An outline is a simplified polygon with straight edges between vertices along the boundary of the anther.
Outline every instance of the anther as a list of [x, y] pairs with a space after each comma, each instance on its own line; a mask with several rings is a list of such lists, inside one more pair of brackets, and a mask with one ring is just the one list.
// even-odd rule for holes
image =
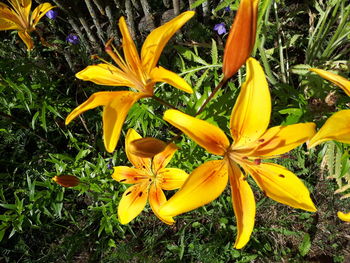
[[259, 139], [259, 142], [262, 143], [266, 140], [263, 139]]
[[140, 192], [139, 195], [139, 197], [141, 197], [143, 193], [144, 192]]
[[128, 179], [124, 179], [120, 180], [120, 182], [123, 182], [127, 180]]
[[245, 156], [241, 158], [244, 160], [247, 160], [248, 158], [249, 157]]
[[255, 159], [254, 162], [256, 165], [260, 165], [261, 163], [261, 159]]

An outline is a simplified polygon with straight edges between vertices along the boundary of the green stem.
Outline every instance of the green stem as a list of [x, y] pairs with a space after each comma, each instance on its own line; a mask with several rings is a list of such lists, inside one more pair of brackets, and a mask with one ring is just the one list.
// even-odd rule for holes
[[173, 105], [158, 97], [154, 95], [153, 94], [152, 98], [161, 104], [162, 104], [172, 109], [173, 109], [180, 110], [174, 106]]

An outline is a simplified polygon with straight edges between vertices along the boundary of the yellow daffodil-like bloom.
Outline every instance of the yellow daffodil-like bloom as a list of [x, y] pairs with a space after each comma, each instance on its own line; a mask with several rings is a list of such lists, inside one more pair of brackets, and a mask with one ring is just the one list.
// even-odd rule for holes
[[223, 68], [224, 78], [228, 79], [233, 76], [246, 61], [249, 57], [253, 48], [255, 43], [257, 22], [258, 6], [259, 0], [241, 0], [239, 7], [228, 37], [226, 43], [224, 52], [223, 63]]
[[76, 117], [87, 110], [92, 109], [98, 106], [104, 106], [103, 113], [103, 131], [105, 148], [109, 152], [113, 152], [117, 144], [122, 126], [129, 110], [135, 102], [142, 98], [152, 97], [154, 84], [157, 82], [165, 82], [188, 93], [193, 93], [192, 89], [187, 82], [176, 74], [162, 67], [155, 67], [158, 61], [162, 51], [166, 44], [179, 28], [183, 26], [194, 14], [193, 10], [183, 13], [160, 27], [152, 31], [145, 41], [142, 48], [140, 57], [126, 24], [125, 20], [122, 16], [119, 21], [119, 26], [122, 36], [122, 43], [124, 55], [124, 60], [119, 54], [114, 52], [109, 43], [106, 46], [106, 51], [119, 67], [106, 63], [89, 66], [80, 72], [76, 74], [77, 78], [102, 85], [115, 86], [126, 86], [137, 90], [138, 92], [129, 91], [99, 92], [95, 93], [87, 100], [82, 104], [73, 110], [66, 119], [66, 124], [70, 123]]
[[[308, 147], [311, 148], [321, 143], [329, 140], [333, 140], [345, 143], [350, 144], [350, 110], [342, 110], [335, 113], [329, 118], [327, 120], [317, 133], [313, 136], [308, 144]], [[322, 77], [330, 81], [341, 88], [350, 97], [350, 81], [336, 74], [320, 69], [312, 68], [310, 70], [318, 74]]]
[[25, 44], [28, 50], [33, 50], [34, 44], [29, 33], [35, 30], [35, 28], [40, 19], [50, 10], [55, 7], [49, 3], [45, 3], [41, 4], [35, 8], [33, 12], [31, 13], [32, 0], [9, 0], [11, 7], [5, 4], [0, 2], [0, 30], [18, 30], [18, 34]]
[[180, 190], [163, 205], [160, 210], [160, 215], [171, 217], [200, 207], [216, 199], [224, 190], [229, 180], [230, 183], [233, 207], [237, 222], [237, 238], [234, 246], [239, 249], [245, 246], [249, 240], [254, 226], [256, 206], [253, 193], [247, 181], [248, 174], [250, 174], [257, 184], [267, 196], [281, 203], [286, 204], [292, 207], [314, 212], [316, 209], [309, 195], [309, 191], [298, 177], [282, 166], [261, 160], [276, 157], [289, 151], [308, 140], [315, 132], [315, 123], [304, 123], [285, 126], [278, 126], [267, 129], [270, 120], [271, 108], [271, 97], [263, 70], [256, 60], [250, 57], [247, 61], [247, 76], [231, 114], [230, 128], [233, 141], [231, 145], [224, 132], [219, 128], [205, 121], [190, 116], [176, 110], [167, 110], [164, 115], [164, 119], [182, 131], [210, 153], [223, 156], [223, 160], [208, 161], [193, 171]]
[[162, 216], [158, 213], [160, 206], [166, 202], [166, 198], [162, 189], [167, 190], [172, 190], [180, 188], [188, 177], [187, 173], [180, 169], [174, 168], [166, 168], [177, 149], [176, 145], [171, 143], [161, 152], [152, 158], [143, 158], [136, 155], [130, 151], [131, 147], [131, 142], [142, 137], [133, 129], [129, 129], [125, 142], [126, 153], [129, 161], [133, 164], [134, 168], [123, 166], [114, 167], [114, 172], [112, 176], [114, 179], [122, 183], [129, 184], [134, 184], [125, 191], [118, 206], [118, 213], [119, 219], [122, 224], [127, 224], [142, 212], [148, 200], [153, 211], [158, 218], [167, 224], [171, 224], [175, 221], [170, 217]]
[[[338, 141], [344, 143], [350, 144], [350, 110], [342, 110], [335, 113], [330, 117], [327, 120], [324, 124], [319, 130], [311, 139], [308, 144], [308, 148], [314, 147], [326, 141], [333, 140]], [[341, 88], [349, 97], [350, 95], [350, 81], [336, 74], [320, 69], [313, 68], [309, 69], [322, 77], [330, 81]], [[350, 222], [350, 213], [345, 214], [345, 213], [338, 211], [337, 215], [342, 221]]]

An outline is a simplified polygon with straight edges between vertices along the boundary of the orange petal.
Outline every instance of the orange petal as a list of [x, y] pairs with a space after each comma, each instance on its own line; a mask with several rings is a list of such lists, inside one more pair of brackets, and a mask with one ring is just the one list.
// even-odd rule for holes
[[216, 199], [224, 190], [227, 184], [228, 178], [228, 174], [227, 167], [224, 161], [220, 160], [213, 161], [209, 161], [203, 164], [193, 171], [180, 190], [165, 203], [160, 209], [160, 214], [163, 216], [173, 216], [190, 211], [207, 204]]
[[183, 13], [161, 26], [152, 31], [147, 37], [142, 47], [141, 54], [141, 59], [143, 67], [146, 73], [150, 73], [152, 69], [156, 66], [162, 51], [169, 40], [175, 33], [179, 29], [196, 13], [192, 11], [188, 11]]
[[309, 70], [314, 72], [318, 74], [325, 79], [329, 80], [330, 81], [339, 87], [349, 96], [350, 96], [350, 81], [345, 78], [338, 75], [325, 70], [318, 69], [314, 68], [310, 68]]
[[258, 61], [250, 57], [247, 61], [247, 74], [245, 83], [242, 85], [240, 93], [233, 108], [230, 121], [231, 133], [234, 140], [233, 147], [236, 149], [256, 141], [266, 130], [269, 124], [271, 111], [271, 98], [267, 82], [263, 70]]
[[262, 189], [267, 196], [276, 201], [290, 206], [296, 208], [303, 209], [307, 211], [313, 212], [317, 211], [310, 197], [310, 194], [308, 190], [301, 180], [293, 173], [282, 166], [272, 163], [262, 163], [253, 167], [249, 167], [249, 170], [252, 176], [261, 189]]
[[256, 34], [256, 30], [258, 7], [258, 0], [241, 0], [241, 2], [229, 34], [224, 51], [223, 66], [224, 77], [228, 79], [234, 75], [245, 62], [250, 55], [255, 43]]
[[143, 74], [139, 72], [142, 68], [141, 61], [137, 50], [133, 40], [129, 31], [126, 23], [124, 17], [119, 18], [119, 26], [123, 39], [122, 38], [122, 43], [124, 54], [125, 60], [128, 64], [133, 70], [136, 73]]
[[350, 144], [350, 110], [342, 110], [335, 113], [330, 117], [327, 120], [317, 133], [311, 139], [308, 144], [308, 148], [312, 148], [321, 143], [329, 140], [333, 140], [345, 143]]
[[5, 4], [0, 2], [0, 30], [9, 30], [13, 29], [18, 30], [24, 30], [23, 26], [15, 13]]
[[78, 185], [79, 185], [80, 181], [76, 176], [68, 175], [62, 175], [58, 176], [55, 176], [51, 179], [54, 181], [58, 184], [64, 187], [74, 187]]
[[125, 141], [125, 150], [128, 158], [131, 163], [132, 163], [134, 167], [138, 169], [142, 169], [150, 172], [151, 170], [151, 159], [149, 158], [143, 158], [136, 155], [131, 152], [130, 149], [131, 142], [133, 142], [135, 140], [142, 138], [134, 129], [129, 129], [126, 136]]
[[148, 183], [144, 183], [140, 184], [137, 184], [130, 187], [125, 191], [119, 203], [118, 208], [118, 214], [119, 220], [121, 224], [126, 224], [128, 223], [141, 213], [145, 206], [147, 202], [148, 196]]
[[53, 6], [49, 3], [42, 3], [34, 9], [32, 14], [31, 17], [31, 26], [34, 28], [39, 21], [47, 12], [55, 7], [56, 6]]
[[30, 10], [31, 10], [32, 0], [9, 0], [9, 2], [12, 6], [15, 11], [19, 14], [21, 14], [21, 16], [25, 18], [29, 18]]
[[122, 71], [118, 68], [110, 64], [99, 64], [95, 65], [89, 66], [83, 70], [79, 72], [74, 76], [85, 81], [90, 81], [100, 85], [115, 86], [125, 86], [129, 87], [136, 88], [134, 82], [130, 81], [127, 75]]
[[165, 168], [172, 158], [174, 154], [177, 151], [178, 147], [173, 143], [169, 143], [164, 150], [158, 154], [154, 156], [153, 161], [153, 165], [152, 167], [154, 172], [157, 173], [157, 171], [163, 168]]
[[157, 184], [153, 183], [150, 188], [149, 193], [149, 202], [152, 209], [154, 213], [159, 219], [165, 223], [170, 225], [174, 223], [175, 221], [171, 218], [173, 217], [166, 217], [162, 216], [159, 214], [159, 210], [160, 206], [164, 204], [167, 201], [165, 196], [162, 190]]
[[254, 152], [249, 155], [253, 155], [252, 156], [269, 158], [283, 154], [293, 149], [307, 141], [315, 134], [315, 123], [300, 123], [286, 126], [276, 126], [267, 130], [257, 142], [259, 145]]
[[151, 158], [155, 156], [157, 154], [161, 152], [166, 148], [167, 144], [164, 142], [158, 139], [150, 137], [145, 137], [147, 138], [143, 138], [137, 139], [133, 141], [129, 144], [129, 149], [131, 153], [140, 157], [145, 158]]
[[237, 225], [237, 236], [236, 241], [234, 245], [235, 248], [240, 249], [245, 246], [248, 242], [254, 227], [256, 208], [254, 196], [252, 190], [246, 180], [246, 179], [240, 169], [234, 162], [228, 161], [229, 170], [229, 176], [231, 191], [232, 201], [234, 212], [236, 217]]
[[129, 184], [133, 184], [140, 183], [144, 181], [148, 181], [150, 177], [150, 176], [146, 171], [129, 167], [125, 166], [116, 166], [118, 167], [114, 167], [114, 173], [112, 174], [112, 178], [121, 183]]
[[172, 190], [180, 188], [184, 183], [188, 177], [189, 175], [184, 171], [180, 169], [176, 168], [164, 168], [159, 171], [157, 175], [157, 179], [159, 179], [160, 183], [160, 187], [165, 190]]
[[33, 49], [34, 47], [34, 43], [32, 39], [27, 31], [18, 31], [18, 34], [27, 47], [27, 49], [28, 51]]
[[164, 114], [163, 119], [182, 131], [197, 143], [211, 153], [219, 155], [224, 155], [225, 151], [229, 146], [229, 142], [226, 136], [223, 131], [219, 128], [203, 120], [198, 119], [188, 115], [176, 110], [167, 110]]

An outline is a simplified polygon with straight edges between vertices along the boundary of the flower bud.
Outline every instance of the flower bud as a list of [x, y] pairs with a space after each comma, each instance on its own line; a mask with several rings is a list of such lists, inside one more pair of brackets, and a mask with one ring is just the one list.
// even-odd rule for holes
[[80, 181], [76, 176], [68, 175], [61, 175], [59, 176], [55, 176], [51, 179], [54, 181], [58, 184], [64, 187], [73, 187], [79, 185]]

